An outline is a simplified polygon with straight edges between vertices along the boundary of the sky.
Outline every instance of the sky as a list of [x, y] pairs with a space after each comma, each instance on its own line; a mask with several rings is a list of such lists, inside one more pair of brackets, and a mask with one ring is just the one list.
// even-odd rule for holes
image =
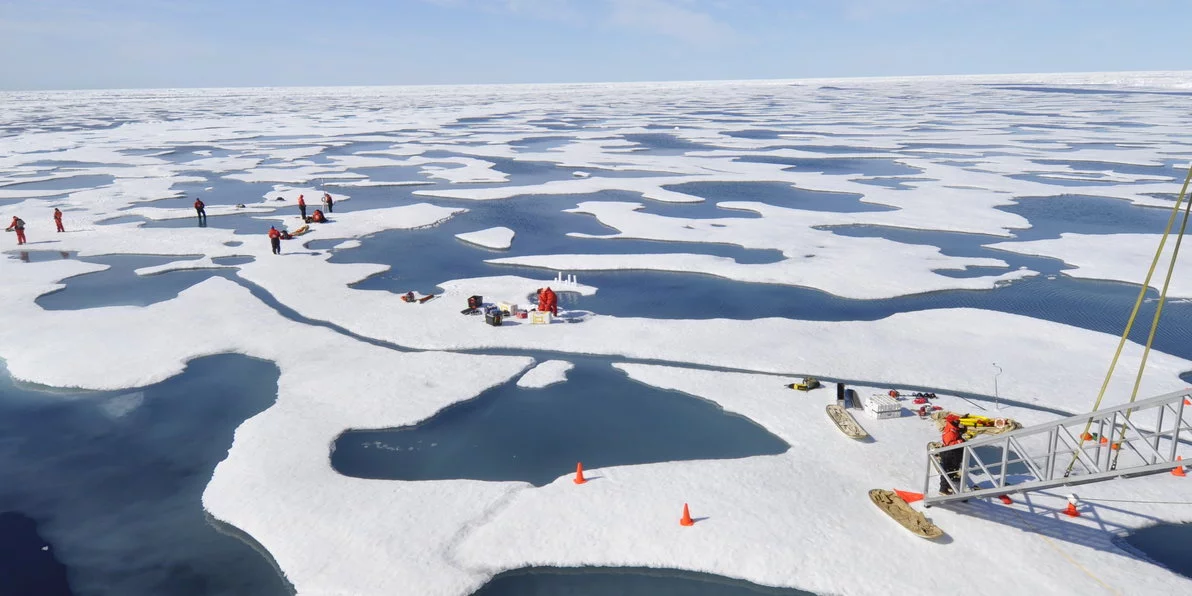
[[740, 79], [1155, 70], [1192, 70], [1192, 0], [0, 0], [0, 90], [44, 89], [528, 83]]

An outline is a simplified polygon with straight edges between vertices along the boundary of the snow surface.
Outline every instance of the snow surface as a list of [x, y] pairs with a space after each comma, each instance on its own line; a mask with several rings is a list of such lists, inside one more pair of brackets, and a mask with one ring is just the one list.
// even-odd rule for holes
[[543, 388], [558, 383], [565, 382], [567, 378], [566, 373], [574, 367], [572, 363], [561, 360], [550, 360], [539, 364], [523, 375], [516, 383], [518, 387], [529, 388]]
[[[1081, 278], [1121, 281], [1141, 285], [1158, 249], [1162, 236], [1158, 234], [1113, 234], [1095, 235], [1064, 233], [1060, 238], [1020, 242], [991, 244], [989, 248], [1060, 259], [1075, 268], [1065, 270], [1064, 274]], [[1192, 262], [1185, 258], [1177, 261], [1168, 291], [1168, 297], [1192, 298]], [[1161, 290], [1177, 239], [1174, 233], [1166, 242], [1150, 286], [1157, 291]], [[1181, 247], [1182, 254], [1186, 247]]]
[[[1103, 582], [1124, 593], [1175, 593], [1187, 590], [1192, 582], [1122, 553], [1102, 529], [1147, 526], [1161, 505], [1126, 512], [1098, 507], [1098, 517], [1072, 520], [1061, 514], [1066, 496], [1050, 492], [1032, 495], [1028, 506], [1019, 496], [1013, 509], [998, 505], [968, 506], [968, 511], [933, 508], [927, 514], [951, 537], [946, 546], [912, 536], [869, 504], [866, 491], [876, 487], [922, 490], [920, 472], [905, 462], [922, 460], [922, 445], [939, 437], [932, 424], [910, 417], [882, 421], [859, 419], [876, 443], [860, 443], [844, 437], [822, 412], [831, 390], [800, 394], [785, 387], [786, 378], [624, 363], [616, 366], [638, 381], [700, 397], [756, 421], [794, 447], [784, 454], [740, 459], [665, 463], [586, 470], [601, 480], [577, 487], [566, 474], [543, 488], [520, 490], [458, 547], [461, 563], [495, 572], [527, 566], [646, 566], [690, 569], [738, 577], [766, 585], [792, 585], [821, 594], [889, 595], [892, 586], [926, 595], [954, 591], [958, 579], [951, 573], [924, 573], [924, 569], [1001, 569], [997, 581], [965, 582], [965, 594], [1048, 593], [1103, 593]], [[1163, 474], [1140, 481], [1122, 481], [1076, 488], [1083, 498], [1159, 498], [1181, 488], [1183, 480]], [[1022, 530], [1026, 518], [1051, 532], [1084, 533], [1088, 538], [1057, 542]], [[696, 525], [688, 529], [677, 524], [684, 503], [689, 503]], [[863, 557], [850, 555], [876, 545], [889, 545]], [[1009, 407], [998, 415], [1016, 416], [1016, 409]], [[851, 553], [836, 557], [825, 563], [826, 553]]]
[[[884, 298], [960, 288], [981, 290], [1036, 274], [1029, 269], [953, 279], [938, 271], [1006, 266], [1000, 259], [957, 256], [928, 245], [835, 235], [829, 226], [864, 225], [989, 235], [997, 250], [1053, 256], [1077, 267], [1068, 275], [1139, 282], [1157, 238], [1149, 235], [1066, 235], [1056, 240], [1017, 242], [1012, 232], [1031, 223], [1002, 209], [1018, 198], [1081, 195], [1117, 198], [1137, 205], [1168, 206], [1192, 152], [1186, 96], [1157, 93], [1098, 94], [1044, 93], [998, 86], [1060, 85], [1133, 91], [1192, 89], [1189, 73], [1095, 73], [1066, 75], [496, 87], [110, 91], [2, 93], [7, 136], [0, 142], [0, 218], [22, 217], [29, 225], [30, 251], [164, 255], [178, 260], [136, 271], [141, 276], [188, 268], [223, 268], [213, 258], [247, 256], [231, 278], [251, 283], [303, 317], [419, 353], [388, 348], [282, 316], [232, 280], [214, 277], [152, 306], [46, 311], [33, 301], [71, 277], [108, 268], [70, 258], [22, 262], [17, 251], [0, 260], [0, 354], [16, 379], [56, 386], [120, 390], [142, 386], [177, 375], [193, 357], [231, 352], [274, 361], [281, 371], [276, 404], [243, 424], [202, 497], [206, 511], [259, 541], [301, 594], [469, 594], [501, 570], [537, 565], [626, 565], [691, 569], [831, 594], [934, 594], [956, 590], [956, 577], [923, 569], [1002, 570], [995, 581], [963, 583], [970, 593], [1186, 593], [1192, 582], [1123, 554], [1112, 538], [1153, 521], [1192, 521], [1185, 507], [1160, 502], [1186, 500], [1187, 486], [1167, 475], [1079, 487], [1097, 513], [1075, 520], [1053, 514], [1068, 491], [1040, 493], [1009, 508], [981, 503], [929, 512], [952, 540], [938, 545], [908, 535], [873, 509], [863, 493], [873, 487], [919, 489], [924, 443], [937, 435], [917, 418], [863, 422], [875, 443], [846, 441], [821, 413], [827, 392], [796, 395], [782, 385], [803, 374], [865, 381], [865, 392], [901, 385], [988, 395], [993, 390], [988, 362], [998, 362], [1000, 393], [1024, 404], [1074, 412], [1087, 411], [1117, 338], [1015, 314], [973, 309], [911, 310], [873, 321], [659, 320], [586, 311], [565, 293], [590, 296], [599, 288], [522, 275], [454, 279], [449, 267], [441, 272], [442, 297], [414, 308], [403, 307], [395, 293], [351, 289], [353, 283], [390, 270], [387, 263], [332, 263], [330, 251], [307, 248], [312, 240], [341, 240], [333, 250], [367, 245], [373, 233], [436, 226], [464, 212], [457, 201], [573, 195], [572, 217], [589, 217], [616, 231], [604, 236], [572, 234], [588, 243], [619, 239], [725, 244], [783, 252], [784, 261], [760, 266], [676, 250], [666, 254], [527, 254], [493, 261], [563, 271], [633, 269], [714, 274], [729, 280], [804, 286], [851, 298]], [[793, 445], [786, 454], [733, 460], [674, 462], [594, 470], [600, 481], [576, 487], [565, 469], [551, 485], [461, 480], [402, 482], [347, 478], [330, 469], [328, 448], [346, 429], [408, 426], [519, 375], [522, 386], [565, 380], [568, 353], [652, 361], [618, 364], [632, 379], [712, 401], [763, 426]], [[884, 210], [827, 213], [742, 197], [709, 201], [675, 187], [688, 182], [771, 182], [811, 191], [847, 193]], [[244, 209], [209, 204], [210, 216], [249, 214], [262, 224], [252, 235], [219, 228], [157, 228], [99, 222], [129, 215], [160, 221], [193, 217], [187, 186], [244, 193]], [[548, 284], [566, 297], [557, 324], [489, 326], [459, 312], [469, 295], [522, 304]], [[351, 206], [271, 256], [264, 233], [273, 224], [296, 226], [295, 196], [317, 197], [325, 185], [354, 188]], [[1143, 396], [1179, 389], [1189, 360], [1154, 352], [1141, 388]], [[461, 240], [506, 247], [527, 220], [502, 229], [460, 234]], [[114, 179], [94, 188], [46, 190], [35, 187], [90, 173]], [[504, 173], [506, 161], [553, 164], [558, 175]], [[1029, 407], [1006, 406], [1001, 412], [1032, 425], [1055, 416]], [[723, 210], [710, 220], [666, 214], [706, 202]], [[123, 416], [141, 404], [132, 391], [104, 406], [110, 416]], [[556, 358], [535, 366], [529, 356], [485, 355], [484, 350], [546, 351]], [[680, 150], [651, 151], [640, 134], [674, 136]], [[824, 556], [871, 551], [875, 544], [892, 546], [895, 557]], [[1129, 394], [1129, 374], [1110, 384], [1110, 404]], [[50, 233], [53, 207], [67, 212], [67, 234]], [[700, 521], [691, 529], [675, 524], [683, 501]], [[563, 136], [547, 150], [525, 149], [518, 141]], [[992, 406], [943, 395], [943, 404], [965, 410]], [[1137, 366], [1142, 349], [1131, 342], [1119, 367]], [[1177, 271], [1173, 296], [1192, 293]], [[601, 191], [628, 193], [631, 200], [602, 200]], [[1096, 499], [1143, 501], [1096, 506]]]
[[485, 229], [467, 233], [456, 234], [455, 237], [467, 242], [488, 248], [498, 250], [506, 250], [510, 248], [516, 231], [506, 227], [493, 227]]

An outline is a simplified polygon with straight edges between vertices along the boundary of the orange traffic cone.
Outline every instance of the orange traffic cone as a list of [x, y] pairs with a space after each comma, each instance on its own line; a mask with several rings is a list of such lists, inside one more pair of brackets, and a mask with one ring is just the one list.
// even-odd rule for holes
[[1001, 495], [998, 497], [1001, 502], [1006, 505], [1010, 505], [1014, 503], [1013, 502], [1011, 498], [1007, 495]]
[[1192, 406], [1192, 399], [1186, 398], [1185, 397], [1184, 404], [1185, 405]]
[[894, 492], [905, 501], [909, 503], [915, 502], [923, 499], [924, 495], [920, 493], [905, 491], [894, 489]]
[[1099, 442], [1102, 444], [1106, 444], [1109, 442], [1107, 437], [1101, 436]]
[[1075, 503], [1070, 500], [1067, 506], [1063, 513], [1071, 517], [1079, 517], [1080, 514], [1076, 507]]
[[1093, 439], [1093, 436], [1089, 433], [1086, 432], [1081, 435], [1081, 441], [1088, 441]]
[[690, 516], [688, 504], [685, 503], [683, 509], [683, 514], [681, 519], [679, 523], [682, 526], [694, 526], [694, 521]]
[[[1172, 475], [1179, 477], [1186, 477], [1186, 474], [1183, 465], [1180, 465], [1172, 470]], [[1182, 461], [1182, 456], [1177, 456], [1177, 461]]]
[[576, 474], [573, 482], [576, 484], [582, 484], [586, 482], [586, 480], [584, 476], [582, 462], [577, 462], [576, 470]]

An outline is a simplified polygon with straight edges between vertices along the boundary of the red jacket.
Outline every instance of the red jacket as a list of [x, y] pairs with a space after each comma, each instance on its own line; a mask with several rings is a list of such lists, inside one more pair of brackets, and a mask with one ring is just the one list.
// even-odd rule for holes
[[62, 213], [59, 209], [55, 209], [53, 216], [54, 221], [61, 221], [62, 217]]
[[280, 233], [277, 229], [273, 228], [271, 228], [268, 233], [268, 236], [272, 239], [276, 238], [280, 238]]
[[205, 207], [205, 204], [200, 200], [202, 199], [196, 199], [194, 206], [196, 209]]
[[305, 206], [305, 203], [303, 195], [298, 196], [297, 204], [300, 206]]
[[944, 446], [952, 446], [964, 442], [963, 433], [958, 424], [954, 424], [950, 421], [947, 421], [945, 427], [942, 432], [942, 441]]

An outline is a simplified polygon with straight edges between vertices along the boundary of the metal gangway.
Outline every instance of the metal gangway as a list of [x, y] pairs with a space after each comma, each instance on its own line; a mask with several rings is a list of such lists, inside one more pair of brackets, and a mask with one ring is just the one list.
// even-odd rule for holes
[[[954, 446], [929, 449], [923, 503], [928, 506], [974, 498], [989, 497], [1166, 472], [1182, 466], [1181, 449], [1192, 458], [1192, 388], [1009, 432], [977, 438]], [[956, 450], [963, 451], [959, 469], [949, 476], [943, 468], [939, 455]], [[940, 494], [940, 477], [946, 478], [953, 494]]]

